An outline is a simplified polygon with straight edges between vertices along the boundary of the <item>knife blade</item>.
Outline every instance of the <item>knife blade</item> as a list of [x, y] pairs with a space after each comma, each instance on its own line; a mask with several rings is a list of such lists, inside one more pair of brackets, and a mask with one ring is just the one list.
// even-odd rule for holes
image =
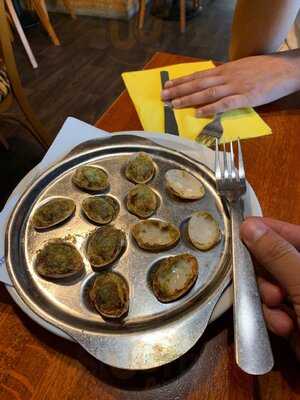
[[[176, 120], [173, 108], [171, 102], [164, 102], [164, 122], [165, 132], [171, 134], [179, 136], [178, 126]], [[162, 88], [164, 88], [165, 84], [169, 79], [169, 75], [168, 71], [162, 71], [160, 72]]]

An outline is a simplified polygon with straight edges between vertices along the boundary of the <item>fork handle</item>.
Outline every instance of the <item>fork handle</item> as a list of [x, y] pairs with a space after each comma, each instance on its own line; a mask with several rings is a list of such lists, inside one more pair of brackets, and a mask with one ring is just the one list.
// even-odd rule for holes
[[273, 368], [274, 362], [271, 346], [263, 315], [261, 302], [259, 294], [252, 260], [248, 250], [240, 238], [240, 226], [243, 220], [241, 201], [231, 203], [232, 239], [232, 247], [234, 294], [234, 325], [235, 351], [236, 361], [240, 368], [249, 374], [258, 375], [264, 374], [268, 372]]

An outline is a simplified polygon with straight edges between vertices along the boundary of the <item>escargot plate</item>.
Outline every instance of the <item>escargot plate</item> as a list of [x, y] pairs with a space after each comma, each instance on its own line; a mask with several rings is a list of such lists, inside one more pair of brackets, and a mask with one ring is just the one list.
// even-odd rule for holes
[[211, 214], [205, 211], [199, 211], [192, 214], [188, 224], [188, 235], [190, 240], [195, 247], [201, 250], [208, 250], [214, 247], [221, 239], [221, 232], [218, 224]]
[[142, 221], [133, 226], [132, 233], [139, 247], [143, 249], [152, 251], [159, 250], [163, 250], [168, 249], [174, 246], [178, 241], [180, 237], [180, 232], [178, 228], [174, 225], [170, 223], [158, 220], [151, 220]]
[[182, 199], [191, 200], [201, 199], [205, 194], [205, 189], [202, 183], [191, 174], [183, 170], [175, 169], [171, 169], [165, 174], [166, 186], [172, 194]]
[[107, 173], [103, 169], [93, 166], [82, 166], [77, 168], [75, 172], [72, 177], [72, 182], [79, 188], [84, 190], [96, 192], [103, 191], [109, 188], [109, 182]]
[[101, 225], [107, 224], [113, 221], [117, 216], [119, 212], [120, 208], [119, 204], [117, 200], [110, 196], [91, 196], [83, 200], [82, 204], [82, 208], [83, 212], [88, 219], [97, 224], [103, 224]]
[[147, 153], [141, 152], [128, 161], [125, 172], [126, 177], [131, 181], [135, 183], [146, 183], [150, 181], [153, 177], [155, 173], [155, 167], [152, 159]]
[[72, 199], [65, 198], [61, 198], [57, 197], [49, 200], [37, 209], [33, 216], [32, 221], [33, 225], [35, 229], [44, 229], [52, 227], [64, 221], [68, 218], [75, 212], [76, 206]]
[[154, 294], [161, 302], [170, 302], [178, 299], [188, 292], [195, 283], [198, 275], [198, 264], [197, 260], [194, 256], [187, 254], [180, 254], [180, 255], [168, 257], [159, 262], [159, 263], [155, 268], [151, 275], [151, 283]]
[[139, 184], [132, 188], [129, 192], [127, 196], [127, 205], [128, 211], [137, 216], [141, 218], [147, 218], [151, 216], [155, 211], [157, 209], [158, 203], [157, 195], [155, 193], [150, 187], [144, 184]]
[[79, 275], [84, 271], [84, 265], [83, 260], [80, 254], [76, 248], [72, 244], [65, 242], [61, 240], [56, 240], [58, 241], [49, 242], [38, 252], [35, 263], [35, 267], [38, 274], [44, 277], [49, 278], [64, 278]]
[[118, 273], [107, 271], [102, 271], [96, 278], [89, 292], [89, 296], [96, 310], [103, 316], [109, 318], [119, 318], [123, 316], [128, 312], [129, 306], [129, 289], [126, 280]]
[[126, 236], [123, 231], [110, 226], [104, 226], [106, 227], [99, 228], [93, 233], [91, 235], [88, 241], [87, 246], [87, 256], [91, 264], [94, 269], [98, 269], [110, 264], [116, 260], [124, 248], [126, 244]]

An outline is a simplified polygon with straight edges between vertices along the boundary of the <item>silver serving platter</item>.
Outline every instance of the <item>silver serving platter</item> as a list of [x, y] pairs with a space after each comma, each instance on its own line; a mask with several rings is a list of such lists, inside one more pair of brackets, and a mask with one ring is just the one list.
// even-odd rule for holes
[[[18, 294], [28, 307], [41, 318], [65, 332], [97, 359], [114, 367], [135, 370], [152, 368], [171, 362], [189, 350], [201, 336], [205, 329], [215, 306], [231, 278], [230, 249], [230, 223], [226, 206], [216, 192], [214, 175], [206, 166], [178, 152], [156, 144], [146, 139], [122, 134], [100, 141], [89, 141], [79, 146], [62, 161], [47, 171], [34, 182], [21, 197], [12, 214], [7, 227], [6, 240], [6, 259], [8, 272]], [[104, 320], [94, 309], [88, 299], [87, 292], [96, 274], [87, 261], [85, 250], [88, 236], [96, 227], [83, 216], [80, 207], [82, 200], [90, 195], [74, 187], [70, 178], [78, 166], [86, 164], [100, 166], [108, 172], [110, 180], [110, 194], [120, 202], [120, 214], [113, 224], [126, 232], [128, 244], [124, 253], [110, 268], [126, 277], [130, 290], [130, 308], [127, 317], [117, 322]], [[130, 233], [131, 227], [141, 220], [128, 212], [125, 205], [126, 194], [134, 185], [125, 178], [124, 169], [128, 158], [139, 151], [144, 151], [151, 155], [156, 165], [156, 175], [149, 185], [156, 191], [161, 203], [153, 218], [169, 221], [181, 228], [181, 239], [177, 246], [167, 251], [152, 253], [141, 250], [136, 244]], [[149, 270], [159, 260], [170, 255], [174, 255], [187, 252], [197, 257], [199, 264], [199, 274], [196, 284], [183, 298], [168, 304], [163, 304], [156, 299], [149, 286]], [[82, 277], [62, 283], [45, 280], [36, 273], [34, 263], [37, 252], [48, 241], [57, 238], [64, 238], [74, 244], [83, 256], [85, 264], [85, 273]], [[189, 243], [186, 236], [187, 223], [191, 213], [198, 210], [205, 210], [211, 212], [220, 225], [223, 234], [221, 242], [213, 249], [207, 252], [200, 252]], [[65, 223], [43, 232], [38, 232], [32, 227], [31, 218], [37, 207], [48, 198], [57, 196], [68, 196], [76, 202], [76, 214]], [[171, 168], [185, 169], [203, 182], [207, 192], [203, 199], [190, 202], [177, 200], [165, 190], [164, 175]]]

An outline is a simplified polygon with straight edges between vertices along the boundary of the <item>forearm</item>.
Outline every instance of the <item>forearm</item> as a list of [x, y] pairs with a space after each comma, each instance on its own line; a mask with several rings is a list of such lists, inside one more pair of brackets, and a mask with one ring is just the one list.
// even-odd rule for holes
[[253, 55], [266, 54], [277, 51], [280, 46], [286, 37], [297, 15], [300, 5], [300, 0], [238, 0], [235, 12], [232, 28], [232, 36], [230, 48], [230, 59], [232, 60]]

